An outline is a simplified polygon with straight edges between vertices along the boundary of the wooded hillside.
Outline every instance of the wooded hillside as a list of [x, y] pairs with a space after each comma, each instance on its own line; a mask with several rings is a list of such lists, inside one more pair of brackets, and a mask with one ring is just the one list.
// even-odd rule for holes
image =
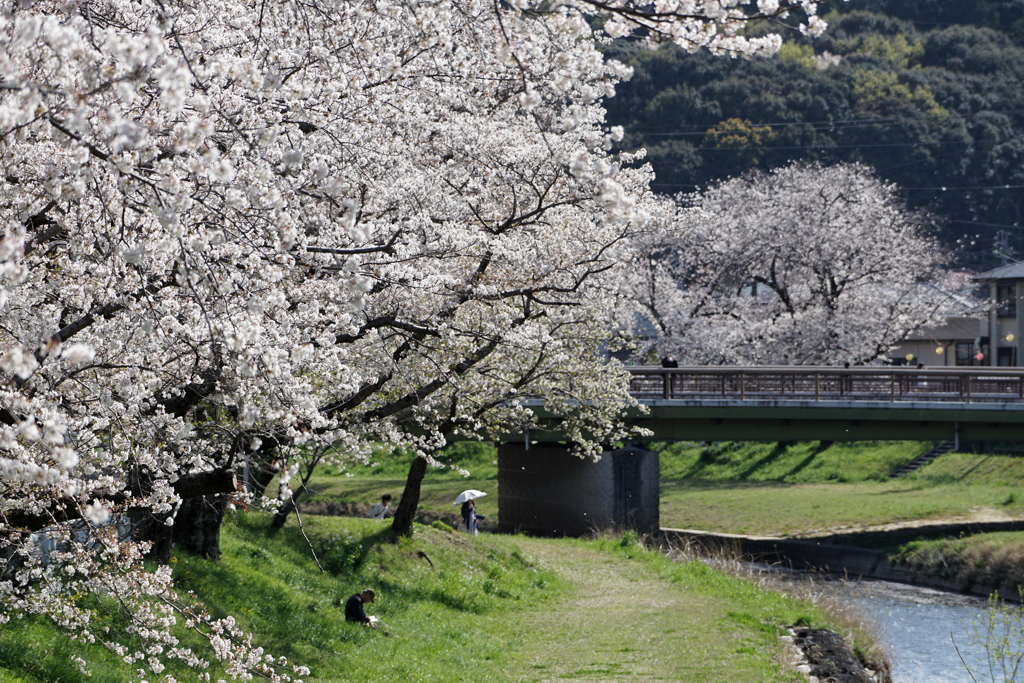
[[872, 165], [881, 177], [900, 185], [911, 208], [926, 208], [935, 216], [939, 235], [948, 246], [960, 245], [955, 264], [981, 270], [999, 263], [994, 252], [1012, 250], [1011, 258], [1024, 258], [1024, 0], [929, 0], [911, 3], [894, 0], [853, 0], [824, 7], [829, 28], [819, 39], [810, 38], [777, 23], [754, 26], [752, 32], [782, 31], [785, 42], [777, 56], [746, 59], [720, 59], [703, 52], [688, 54], [674, 45], [649, 53], [621, 41], [607, 48], [615, 57], [634, 66], [635, 74], [607, 104], [610, 123], [625, 126], [624, 150], [645, 146], [658, 177], [653, 188], [668, 194], [688, 192], [753, 168], [770, 169], [795, 159], [833, 163], [852, 160]]

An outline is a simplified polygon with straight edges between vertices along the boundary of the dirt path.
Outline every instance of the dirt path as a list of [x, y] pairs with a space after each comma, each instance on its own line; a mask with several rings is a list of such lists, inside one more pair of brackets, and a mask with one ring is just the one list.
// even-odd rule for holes
[[660, 577], [640, 562], [572, 545], [535, 539], [520, 539], [524, 549], [573, 583], [571, 595], [539, 613], [531, 611], [528, 635], [515, 659], [515, 670], [510, 680], [535, 682], [648, 681], [755, 681], [759, 683], [779, 677], [778, 667], [766, 659], [763, 644], [757, 654], [750, 631], [729, 618], [729, 601], [720, 597], [712, 598]]

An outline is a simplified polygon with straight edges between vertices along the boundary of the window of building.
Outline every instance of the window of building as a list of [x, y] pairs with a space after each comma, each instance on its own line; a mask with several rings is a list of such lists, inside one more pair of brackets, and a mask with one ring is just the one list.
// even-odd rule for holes
[[956, 366], [970, 366], [973, 364], [974, 348], [973, 342], [958, 342], [956, 345]]
[[997, 365], [1001, 367], [1010, 367], [1014, 365], [1015, 348], [998, 348]]
[[1000, 318], [1012, 318], [1016, 316], [1016, 284], [1011, 284], [1005, 285], [1000, 283], [997, 287], [997, 316]]

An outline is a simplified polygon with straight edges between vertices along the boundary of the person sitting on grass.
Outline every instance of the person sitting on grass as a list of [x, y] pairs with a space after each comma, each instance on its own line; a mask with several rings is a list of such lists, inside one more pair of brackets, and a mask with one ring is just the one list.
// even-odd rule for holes
[[355, 594], [348, 599], [345, 605], [345, 617], [346, 621], [363, 623], [369, 626], [376, 627], [377, 619], [366, 614], [363, 607], [364, 603], [373, 603], [376, 595], [372, 589], [367, 589], [359, 593]]
[[370, 514], [370, 518], [382, 520], [386, 518], [390, 512], [390, 504], [392, 500], [392, 496], [389, 494], [383, 494], [381, 503], [376, 504], [372, 509]]

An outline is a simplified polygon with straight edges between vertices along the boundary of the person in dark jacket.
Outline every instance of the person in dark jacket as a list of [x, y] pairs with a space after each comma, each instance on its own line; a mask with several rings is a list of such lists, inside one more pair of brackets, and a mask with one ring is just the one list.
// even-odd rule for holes
[[348, 621], [364, 623], [372, 627], [376, 627], [376, 619], [368, 616], [365, 612], [363, 607], [364, 603], [373, 603], [375, 598], [375, 592], [369, 588], [359, 593], [355, 594], [348, 599], [345, 605], [345, 619]]
[[677, 359], [673, 355], [669, 354], [662, 358], [661, 363], [662, 368], [678, 368], [679, 366]]
[[465, 501], [461, 508], [461, 514], [466, 533], [473, 535], [478, 535], [477, 531], [476, 520], [485, 517], [476, 513], [473, 499]]

